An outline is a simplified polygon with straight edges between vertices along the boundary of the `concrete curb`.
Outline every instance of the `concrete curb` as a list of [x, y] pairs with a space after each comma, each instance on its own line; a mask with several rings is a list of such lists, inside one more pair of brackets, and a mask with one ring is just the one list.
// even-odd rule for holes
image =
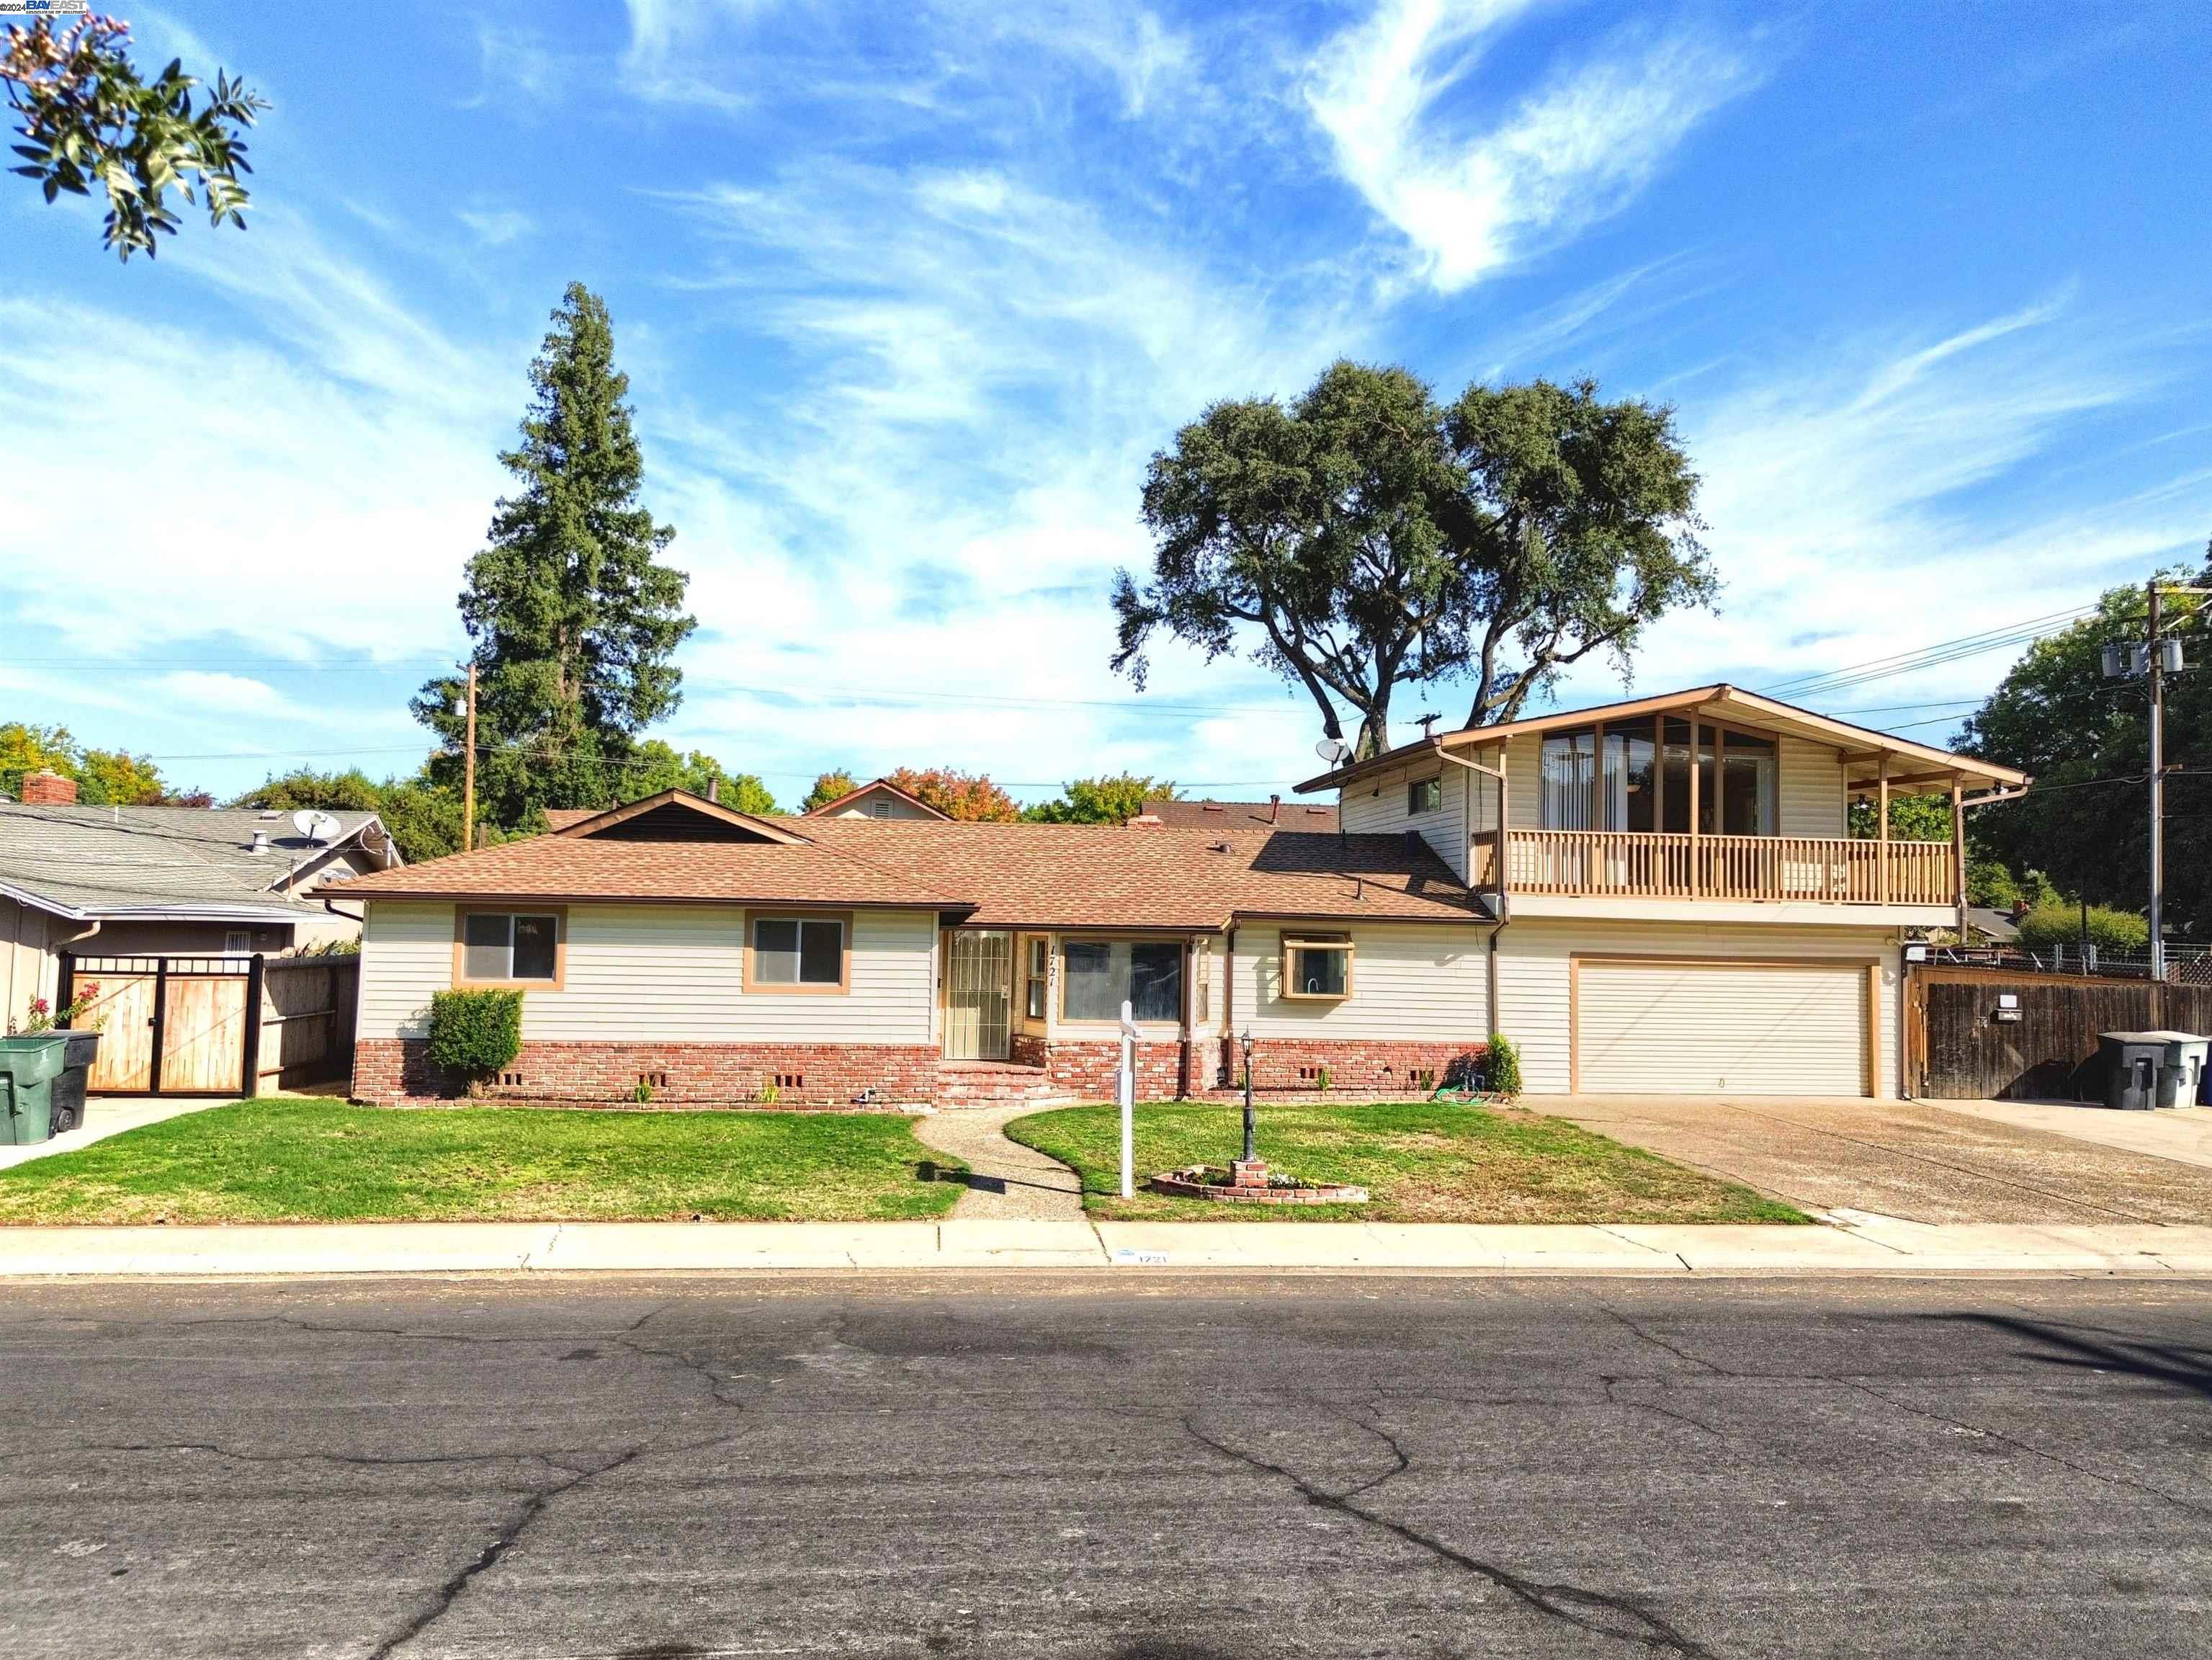
[[374, 1224], [169, 1227], [0, 1228], [0, 1279], [293, 1276], [398, 1274], [1022, 1269], [1422, 1271], [1510, 1275], [1765, 1276], [1853, 1274], [1945, 1276], [2135, 1275], [2212, 1277], [2212, 1226], [1929, 1225], [1844, 1211], [1821, 1225], [1589, 1225], [964, 1221], [826, 1224], [732, 1223]]

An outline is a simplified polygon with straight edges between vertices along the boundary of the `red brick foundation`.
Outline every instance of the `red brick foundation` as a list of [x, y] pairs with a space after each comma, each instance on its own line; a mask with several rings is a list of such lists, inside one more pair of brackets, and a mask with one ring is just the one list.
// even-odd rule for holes
[[[1300, 1039], [1255, 1041], [1253, 1048], [1254, 1092], [1273, 1099], [1417, 1099], [1449, 1083], [1460, 1084], [1484, 1056], [1484, 1043], [1408, 1043]], [[1191, 1043], [1187, 1067], [1181, 1043], [1137, 1044], [1137, 1097], [1141, 1100], [1218, 1098], [1242, 1094], [1242, 1047], [1233, 1039], [1206, 1037]], [[1018, 1036], [1012, 1057], [1022, 1064], [1044, 1066], [1055, 1083], [1090, 1098], [1111, 1100], [1115, 1088], [1121, 1048], [1115, 1040], [1054, 1041]]]
[[[649, 1080], [653, 1103], [673, 1106], [759, 1104], [772, 1086], [776, 1106], [843, 1106], [872, 1088], [883, 1105], [927, 1104], [935, 1095], [939, 1058], [935, 1048], [872, 1045], [768, 1045], [525, 1042], [515, 1062], [484, 1093], [484, 1098], [634, 1105], [641, 1074]], [[428, 1062], [426, 1043], [419, 1040], [368, 1040], [356, 1046], [351, 1094], [365, 1102], [450, 1098], [466, 1094], [465, 1081], [443, 1076]]]
[[[922, 1105], [938, 1101], [940, 1061], [936, 1049], [918, 1046], [525, 1043], [515, 1063], [485, 1091], [485, 1099], [582, 1105], [635, 1105], [639, 1076], [650, 1079], [653, 1104], [672, 1107], [757, 1105], [772, 1085], [777, 1106], [844, 1108], [869, 1089], [881, 1105]], [[1484, 1044], [1297, 1039], [1255, 1041], [1253, 1054], [1255, 1093], [1272, 1100], [1358, 1101], [1420, 1098], [1481, 1060]], [[1141, 1100], [1234, 1098], [1241, 1095], [1241, 1048], [1234, 1040], [1207, 1037], [1190, 1044], [1146, 1042], [1137, 1046], [1137, 1096]], [[467, 1094], [463, 1080], [438, 1075], [421, 1040], [368, 1040], [355, 1048], [352, 1095], [364, 1102], [453, 1099]], [[1041, 1067], [1060, 1088], [1087, 1100], [1113, 1100], [1121, 1048], [1113, 1039], [1055, 1041], [1016, 1034], [1010, 1055], [1015, 1064]]]

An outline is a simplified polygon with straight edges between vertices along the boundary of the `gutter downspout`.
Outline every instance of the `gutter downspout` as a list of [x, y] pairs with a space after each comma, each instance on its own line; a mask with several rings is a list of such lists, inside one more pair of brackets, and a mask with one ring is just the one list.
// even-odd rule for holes
[[[1490, 1032], [1496, 1035], [1504, 1029], [1499, 1003], [1498, 938], [1510, 921], [1510, 897], [1506, 879], [1507, 838], [1509, 824], [1509, 786], [1506, 773], [1461, 757], [1439, 745], [1437, 755], [1443, 760], [1495, 781], [1498, 786], [1498, 821], [1495, 830], [1494, 868], [1495, 923], [1489, 936], [1486, 967], [1486, 986]], [[1473, 842], [1470, 835], [1467, 848], [1470, 863]]]
[[[53, 995], [53, 1006], [57, 1015], [64, 1004], [58, 965], [60, 957], [72, 954], [70, 948], [98, 934], [104, 925], [104, 919], [95, 918], [81, 932], [58, 942], [49, 942], [57, 963], [57, 982]], [[42, 972], [39, 977], [41, 982], [36, 995], [45, 995]], [[11, 1014], [7, 1024], [7, 1030], [14, 1031]]]

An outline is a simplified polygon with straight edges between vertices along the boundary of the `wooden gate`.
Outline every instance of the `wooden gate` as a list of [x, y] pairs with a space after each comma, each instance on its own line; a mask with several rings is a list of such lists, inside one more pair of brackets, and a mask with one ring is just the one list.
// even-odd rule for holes
[[97, 1024], [102, 1040], [87, 1087], [94, 1093], [238, 1097], [251, 1093], [258, 1071], [260, 1022], [248, 1012], [258, 1014], [262, 997], [263, 959], [259, 957], [64, 957], [61, 962], [60, 1000], [64, 1006], [86, 991], [94, 993], [85, 1023]]
[[2212, 1034], [2212, 987], [2156, 982], [2145, 980], [2015, 973], [1999, 969], [1912, 965], [1906, 978], [1906, 1078], [1911, 1094], [1929, 1099], [2102, 1099], [2106, 1081], [2099, 1058], [2099, 1034], [2112, 1031], [2172, 1030]]

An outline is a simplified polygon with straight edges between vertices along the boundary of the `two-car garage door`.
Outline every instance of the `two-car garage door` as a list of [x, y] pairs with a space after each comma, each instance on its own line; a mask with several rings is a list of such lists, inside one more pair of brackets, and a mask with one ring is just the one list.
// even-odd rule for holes
[[1729, 1093], [1808, 1096], [1852, 1096], [1869, 1093], [1869, 966], [1863, 962], [1758, 963], [1624, 958], [1578, 958], [1572, 965], [1574, 1089], [1586, 1093]]

